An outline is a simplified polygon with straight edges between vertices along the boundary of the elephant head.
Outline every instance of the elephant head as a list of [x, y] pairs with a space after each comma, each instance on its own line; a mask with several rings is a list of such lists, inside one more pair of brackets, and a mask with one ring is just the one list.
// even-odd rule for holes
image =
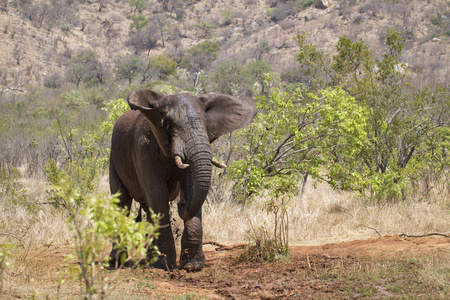
[[178, 211], [183, 220], [189, 220], [195, 216], [205, 200], [211, 184], [212, 164], [221, 167], [225, 166], [213, 158], [210, 144], [220, 136], [251, 123], [256, 113], [255, 107], [238, 98], [220, 94], [206, 94], [198, 96], [187, 94], [170, 95], [149, 89], [139, 89], [132, 92], [128, 98], [128, 103], [133, 110], [139, 110], [150, 122], [151, 129], [159, 145], [162, 154], [173, 161], [180, 169], [185, 169], [190, 175], [181, 180], [181, 190], [187, 203]]

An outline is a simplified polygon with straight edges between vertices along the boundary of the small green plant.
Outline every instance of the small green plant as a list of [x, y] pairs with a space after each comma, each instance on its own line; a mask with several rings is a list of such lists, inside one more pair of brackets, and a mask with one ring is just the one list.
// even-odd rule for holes
[[148, 7], [148, 5], [145, 0], [128, 0], [128, 2], [131, 8], [134, 12], [134, 13], [138, 12], [142, 12], [144, 10]]
[[254, 230], [252, 225], [251, 239], [251, 243], [241, 255], [240, 260], [255, 262], [272, 261], [281, 257], [286, 257], [289, 253], [289, 208], [289, 203], [299, 191], [296, 176], [277, 176], [272, 178], [265, 184], [265, 188], [268, 192], [267, 199], [264, 203], [263, 209], [269, 214], [273, 215], [273, 234], [269, 234], [268, 230], [264, 227]]
[[15, 168], [8, 169], [0, 169], [0, 199], [6, 200], [1, 204], [2, 210], [11, 210], [24, 209], [29, 212], [34, 213], [38, 211], [39, 209], [38, 205], [31, 200], [27, 193], [27, 190], [20, 184], [19, 180], [21, 176], [20, 172]]
[[303, 0], [302, 2], [301, 0], [303, 8], [307, 8], [313, 5], [315, 1], [316, 0]]
[[234, 14], [232, 10], [228, 9], [226, 9], [222, 14], [222, 20], [224, 25], [226, 26], [230, 25], [234, 17]]
[[10, 251], [13, 246], [11, 245], [4, 244], [0, 244], [0, 296], [1, 298], [3, 287], [3, 274], [6, 269], [10, 267], [11, 264], [9, 260], [9, 255]]
[[201, 32], [202, 38], [207, 38], [211, 37], [212, 32], [216, 27], [216, 26], [207, 21], [203, 20], [202, 21], [196, 24], [195, 27]]
[[280, 253], [284, 253], [288, 252], [289, 238], [289, 217], [288, 213], [290, 208], [289, 205], [291, 200], [299, 193], [298, 182], [299, 180], [294, 176], [284, 176], [282, 177], [274, 177], [270, 182], [266, 188], [269, 192], [269, 197], [264, 204], [264, 208], [267, 213], [273, 215], [274, 221], [274, 227], [273, 238], [276, 247]]
[[61, 31], [62, 31], [64, 36], [67, 36], [71, 31], [73, 27], [73, 25], [68, 23], [69, 24], [64, 24], [59, 27]]
[[151, 21], [142, 14], [136, 14], [138, 15], [134, 15], [131, 17], [132, 21], [129, 28], [130, 30], [137, 29], [135, 30], [139, 32]]
[[147, 258], [147, 263], [153, 263], [159, 252], [153, 241], [158, 237], [160, 215], [151, 214], [152, 223], [146, 222], [135, 222], [134, 216], [129, 214], [127, 210], [121, 209], [117, 206], [118, 201], [117, 194], [112, 197], [100, 196], [91, 196], [81, 202], [82, 197], [77, 189], [66, 183], [66, 178], [62, 178], [53, 188], [60, 199], [65, 203], [64, 207], [68, 217], [68, 223], [74, 234], [76, 256], [78, 260], [78, 265], [69, 265], [69, 273], [82, 282], [85, 289], [85, 299], [91, 299], [95, 297], [104, 298], [112, 288], [112, 284], [119, 274], [119, 269], [108, 276], [104, 276], [104, 270], [109, 267], [109, 255], [104, 251], [105, 245], [112, 241], [117, 249], [128, 251], [128, 258], [123, 257], [124, 263], [134, 260], [137, 266], [141, 257], [150, 254]]

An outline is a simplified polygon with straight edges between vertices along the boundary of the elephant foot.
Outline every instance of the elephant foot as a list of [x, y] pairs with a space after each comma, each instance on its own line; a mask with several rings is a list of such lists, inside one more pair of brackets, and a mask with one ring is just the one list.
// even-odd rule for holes
[[200, 271], [203, 267], [205, 264], [205, 256], [202, 249], [202, 245], [198, 245], [187, 245], [187, 247], [186, 248], [182, 250], [180, 262], [180, 268], [190, 272]]
[[128, 259], [127, 251], [117, 249], [113, 249], [110, 254], [109, 267], [109, 269], [118, 269], [122, 267], [127, 267], [127, 257]]
[[161, 269], [167, 271], [171, 271], [176, 268], [176, 264], [175, 262], [171, 262], [167, 260], [166, 256], [162, 255], [164, 256], [160, 256], [156, 262], [148, 264], [150, 266], [154, 268]]
[[[175, 249], [173, 249], [173, 253], [168, 254], [170, 253], [165, 252], [159, 253], [155, 252], [154, 249], [150, 249], [147, 253], [147, 266], [167, 271], [171, 271], [177, 267], [176, 260], [176, 254]], [[151, 258], [155, 258], [157, 257], [156, 261]]]

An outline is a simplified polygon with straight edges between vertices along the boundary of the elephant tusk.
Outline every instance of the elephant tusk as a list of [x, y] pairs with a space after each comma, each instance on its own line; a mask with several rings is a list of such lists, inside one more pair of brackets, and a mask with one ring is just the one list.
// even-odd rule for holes
[[176, 157], [175, 155], [175, 161], [178, 168], [183, 169], [187, 169], [185, 168], [189, 167], [189, 164], [184, 164], [182, 161], [181, 157], [177, 155]]
[[212, 160], [211, 159], [213, 165], [219, 168], [225, 169], [228, 166], [217, 160], [217, 159], [213, 157]]

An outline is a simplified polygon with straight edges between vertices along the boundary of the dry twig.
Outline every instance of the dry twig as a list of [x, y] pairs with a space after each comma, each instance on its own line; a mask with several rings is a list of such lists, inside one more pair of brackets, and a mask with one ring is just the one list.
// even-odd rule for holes
[[243, 243], [241, 244], [227, 245], [221, 244], [217, 242], [213, 241], [209, 241], [207, 242], [203, 242], [203, 245], [207, 245], [208, 244], [218, 247], [214, 250], [218, 251], [227, 250], [231, 250], [239, 248], [243, 248], [248, 244]]
[[381, 235], [376, 228], [370, 227], [363, 224], [359, 224], [361, 225], [358, 225], [358, 227], [362, 227], [361, 226], [366, 228], [374, 230], [378, 235], [379, 236], [381, 237]]

